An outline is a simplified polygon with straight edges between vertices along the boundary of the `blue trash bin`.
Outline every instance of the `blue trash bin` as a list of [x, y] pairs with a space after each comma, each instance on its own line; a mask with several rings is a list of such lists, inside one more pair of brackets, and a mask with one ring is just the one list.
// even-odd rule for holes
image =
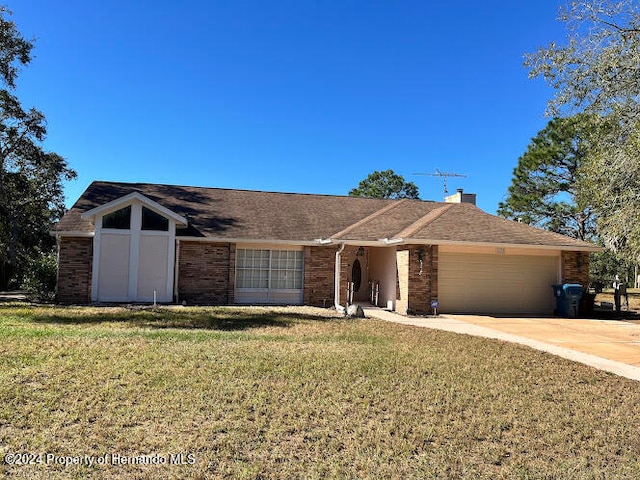
[[579, 312], [579, 303], [583, 294], [583, 290], [581, 284], [563, 284], [561, 285], [552, 285], [557, 304], [557, 312], [558, 316], [566, 318], [574, 318], [578, 316]]

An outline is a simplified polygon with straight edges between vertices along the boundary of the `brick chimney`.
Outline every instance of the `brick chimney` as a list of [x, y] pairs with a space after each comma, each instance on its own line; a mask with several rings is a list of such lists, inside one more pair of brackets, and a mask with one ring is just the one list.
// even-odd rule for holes
[[452, 195], [445, 197], [445, 203], [470, 203], [476, 206], [476, 194], [464, 193], [462, 188], [458, 188], [456, 193]]

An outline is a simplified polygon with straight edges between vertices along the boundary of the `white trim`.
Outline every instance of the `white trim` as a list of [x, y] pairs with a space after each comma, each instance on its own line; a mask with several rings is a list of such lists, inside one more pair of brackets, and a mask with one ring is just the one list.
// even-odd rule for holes
[[311, 246], [350, 245], [380, 247], [411, 244], [416, 245], [446, 245], [466, 247], [480, 247], [503, 248], [556, 250], [569, 251], [599, 252], [606, 250], [602, 247], [592, 246], [550, 245], [504, 243], [492, 242], [478, 242], [422, 239], [405, 238], [401, 239], [390, 239], [386, 238], [375, 241], [365, 240], [317, 239], [312, 241], [304, 240], [282, 240], [211, 237], [200, 237], [178, 236], [181, 241], [213, 243], [258, 244]]
[[[169, 219], [168, 243], [167, 266], [167, 285], [166, 296], [169, 302], [174, 302], [174, 282], [177, 283], [175, 279], [176, 258], [176, 246], [175, 237], [176, 223], [171, 219]], [[146, 236], [150, 231], [145, 231]]]
[[268, 243], [244, 243], [236, 243], [236, 252], [238, 249], [265, 250], [271, 250], [294, 251], [304, 251], [304, 246], [299, 244], [287, 245]]
[[591, 246], [550, 245], [526, 244], [520, 244], [489, 242], [475, 242], [459, 241], [437, 240], [413, 239], [404, 239], [405, 244], [443, 245], [462, 246], [472, 247], [473, 246], [500, 248], [529, 249], [555, 250], [568, 251], [599, 252], [606, 250], [603, 247]]
[[131, 207], [130, 240], [129, 272], [128, 295], [128, 300], [133, 300], [138, 298], [138, 280], [139, 260], [140, 246], [141, 224], [142, 204], [138, 202], [132, 202]]
[[559, 249], [547, 249], [525, 248], [513, 248], [497, 247], [477, 246], [439, 245], [439, 252], [452, 253], [466, 253], [489, 254], [504, 256], [516, 255], [539, 256], [559, 256], [563, 252]]
[[91, 299], [93, 303], [98, 301], [98, 288], [99, 284], [98, 279], [99, 271], [100, 245], [102, 225], [102, 217], [97, 217], [94, 224], [95, 230], [95, 234], [93, 238], [93, 248], [92, 271]]
[[124, 206], [131, 204], [135, 204], [136, 200], [157, 213], [172, 219], [178, 224], [186, 227], [188, 223], [186, 218], [161, 205], [138, 192], [133, 192], [129, 194], [94, 208], [82, 213], [81, 218], [90, 220], [102, 215], [115, 211]]
[[557, 283], [560, 284], [563, 280], [563, 276], [562, 274], [564, 266], [564, 261], [562, 251], [558, 253], [558, 258], [557, 279]]
[[[175, 224], [173, 221], [168, 219], [169, 221], [169, 230], [164, 231], [158, 230], [142, 230], [141, 228], [141, 235], [150, 236], [166, 236], [170, 230], [170, 227], [171, 223]], [[113, 232], [118, 231], [116, 230], [112, 230]]]
[[357, 246], [365, 246], [378, 247], [383, 246], [380, 241], [360, 240], [347, 240], [321, 239], [317, 239], [312, 241], [306, 240], [284, 240], [262, 239], [233, 238], [217, 237], [203, 237], [175, 236], [182, 241], [210, 243], [252, 244], [280, 245], [291, 246], [326, 246], [333, 245], [338, 246], [341, 244]]
[[264, 288], [236, 288], [235, 292], [248, 293], [265, 293], [274, 292], [290, 294], [296, 294], [300, 293], [303, 289], [286, 289]]
[[49, 234], [58, 238], [65, 237], [94, 237], [95, 233], [96, 232], [76, 231], [50, 231]]
[[318, 246], [317, 242], [313, 241], [297, 240], [284, 240], [262, 239], [231, 238], [219, 237], [200, 237], [180, 236], [176, 236], [176, 238], [182, 241], [206, 243], [220, 243], [243, 244], [253, 245], [256, 244], [278, 245], [291, 246]]
[[[567, 251], [600, 252], [607, 250], [596, 245], [590, 246], [552, 245], [522, 244], [487, 242], [477, 242], [442, 240], [414, 239], [380, 239], [376, 241], [362, 240], [316, 239], [312, 241], [304, 240], [251, 239], [236, 237], [231, 238], [219, 237], [204, 237], [176, 236], [175, 238], [180, 241], [207, 243], [260, 244], [295, 246], [323, 246], [334, 245], [338, 246], [342, 244], [349, 245], [380, 247], [404, 244], [429, 245], [447, 245], [465, 247], [479, 247], [502, 248], [556, 250]], [[55, 232], [55, 236], [84, 237], [93, 237], [96, 233], [82, 232]]]

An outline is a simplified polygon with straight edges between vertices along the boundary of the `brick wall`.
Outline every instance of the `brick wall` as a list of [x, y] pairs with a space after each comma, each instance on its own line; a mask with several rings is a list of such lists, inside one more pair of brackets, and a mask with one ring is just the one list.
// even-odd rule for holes
[[[213, 244], [181, 240], [179, 248], [178, 271], [178, 302], [185, 301], [189, 304], [233, 304], [235, 280], [235, 245], [227, 243]], [[433, 246], [433, 258], [429, 247], [412, 246], [400, 246], [396, 254], [398, 270], [396, 311], [403, 314], [412, 313], [430, 313], [430, 300], [437, 298], [437, 247]], [[59, 247], [59, 263], [57, 297], [58, 302], [68, 304], [85, 304], [91, 302], [91, 287], [93, 238], [62, 237]], [[317, 306], [332, 306], [334, 297], [334, 268], [336, 245], [321, 247], [305, 247], [304, 286], [303, 304]], [[579, 254], [567, 251], [563, 256], [563, 275], [566, 281], [582, 283], [577, 275], [584, 273], [584, 281], [588, 281], [588, 254]], [[347, 283], [351, 270], [349, 258], [357, 251], [357, 246], [346, 246], [341, 256], [340, 303], [345, 306]], [[421, 276], [418, 255], [419, 248], [424, 248], [423, 270]], [[582, 255], [582, 266], [578, 266], [577, 255]]]
[[564, 251], [562, 254], [562, 283], [572, 283], [581, 284], [585, 288], [589, 285], [589, 253], [585, 252], [576, 252]]
[[58, 278], [56, 296], [57, 302], [64, 304], [86, 304], [91, 302], [91, 285], [93, 250], [93, 238], [87, 237], [62, 237], [59, 242]]
[[[430, 301], [437, 297], [438, 250], [437, 246], [408, 245], [410, 246], [398, 246], [396, 254], [398, 273], [398, 284], [396, 306], [396, 312], [403, 314], [409, 314], [413, 313], [422, 314], [431, 313]], [[422, 271], [420, 268], [419, 250], [423, 251]]]
[[303, 303], [306, 305], [331, 307], [334, 302], [334, 288], [335, 254], [337, 248], [333, 246], [312, 247], [308, 246], [304, 248], [304, 284]]
[[185, 301], [189, 304], [201, 304], [216, 305], [233, 303], [234, 299], [235, 271], [235, 245], [227, 243], [213, 243], [191, 242], [182, 240], [179, 244], [178, 277], [178, 302]]

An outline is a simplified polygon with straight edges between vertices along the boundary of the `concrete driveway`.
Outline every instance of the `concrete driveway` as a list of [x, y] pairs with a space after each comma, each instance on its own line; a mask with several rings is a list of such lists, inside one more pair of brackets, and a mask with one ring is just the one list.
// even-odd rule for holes
[[480, 336], [522, 344], [629, 378], [640, 381], [640, 325], [617, 320], [571, 319], [555, 318], [500, 317], [469, 315], [441, 315], [437, 317], [406, 317], [380, 309], [366, 307], [363, 311], [368, 316], [398, 323]]

